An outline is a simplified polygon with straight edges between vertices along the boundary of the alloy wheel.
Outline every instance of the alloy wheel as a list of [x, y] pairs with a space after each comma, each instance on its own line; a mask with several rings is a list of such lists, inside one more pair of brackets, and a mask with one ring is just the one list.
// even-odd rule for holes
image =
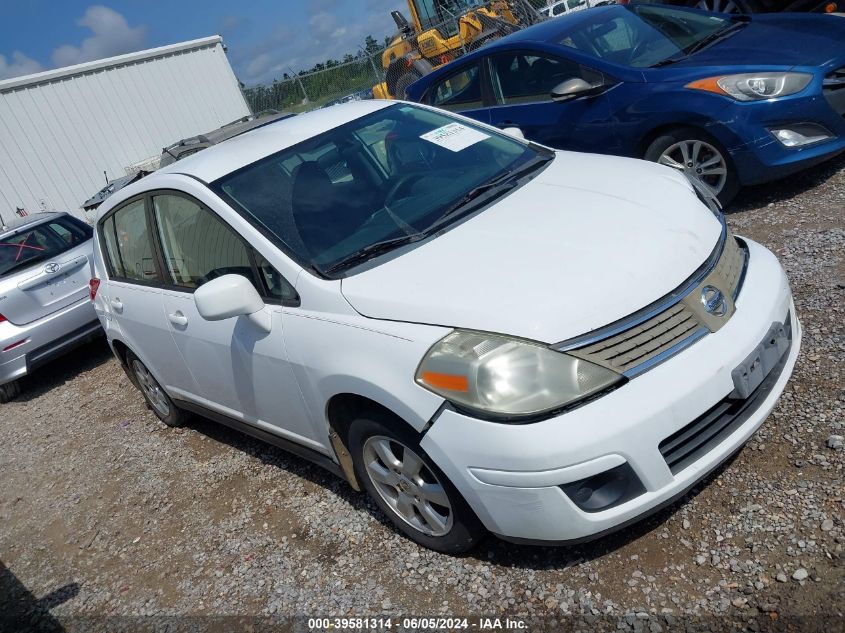
[[732, 0], [699, 0], [694, 6], [698, 9], [720, 13], [735, 14], [742, 12], [739, 6]]
[[684, 172], [687, 176], [705, 184], [717, 195], [722, 191], [727, 180], [728, 172], [727, 164], [721, 152], [708, 142], [700, 140], [683, 140], [670, 145], [660, 156], [657, 162]]
[[446, 491], [441, 483], [416, 452], [395, 439], [377, 434], [367, 439], [363, 447], [364, 465], [377, 493], [400, 519], [417, 530], [429, 536], [443, 536], [449, 532], [453, 523], [453, 511]]
[[139, 360], [133, 360], [132, 365], [133, 371], [138, 381], [141, 390], [153, 408], [163, 417], [168, 417], [170, 413], [170, 408], [169, 399], [160, 386], [147, 369]]

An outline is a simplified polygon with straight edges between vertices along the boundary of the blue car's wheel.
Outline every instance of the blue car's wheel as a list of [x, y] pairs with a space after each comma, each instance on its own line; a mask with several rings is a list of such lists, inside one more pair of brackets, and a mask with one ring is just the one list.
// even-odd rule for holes
[[686, 5], [698, 9], [720, 13], [735, 14], [755, 13], [760, 10], [759, 5], [752, 0], [687, 0]]
[[713, 191], [722, 206], [726, 206], [735, 196], [739, 188], [737, 176], [729, 155], [717, 141], [692, 128], [683, 128], [666, 133], [654, 140], [646, 151], [645, 159], [665, 165], [684, 173], [690, 178], [698, 181]]

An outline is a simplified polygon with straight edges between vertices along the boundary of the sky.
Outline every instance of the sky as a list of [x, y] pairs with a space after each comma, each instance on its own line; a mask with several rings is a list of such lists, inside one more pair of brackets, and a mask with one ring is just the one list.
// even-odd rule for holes
[[406, 0], [147, 0], [143, 1], [115, 0], [101, 4], [75, 0], [4, 0], [0, 5], [0, 79], [8, 78], [135, 51], [218, 34], [223, 35], [230, 62], [238, 78], [249, 86], [269, 82], [286, 72], [303, 70], [329, 58], [340, 59], [347, 52], [354, 54], [370, 33], [380, 42], [396, 30], [389, 11], [397, 9], [408, 15]]

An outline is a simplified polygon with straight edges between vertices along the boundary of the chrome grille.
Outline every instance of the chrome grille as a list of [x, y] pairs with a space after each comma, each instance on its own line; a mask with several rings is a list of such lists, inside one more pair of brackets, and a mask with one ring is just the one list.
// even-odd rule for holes
[[727, 238], [725, 248], [722, 256], [717, 264], [714, 272], [726, 282], [726, 289], [730, 291], [732, 297], [736, 297], [738, 293], [739, 282], [744, 268], [745, 255], [736, 240], [728, 230]]
[[591, 345], [570, 352], [570, 354], [601, 365], [619, 372], [624, 373], [657, 356], [692, 335], [702, 327], [691, 311], [681, 302], [639, 325], [612, 337]]
[[[574, 344], [561, 343], [555, 347], [575, 356], [631, 377], [651, 368], [692, 344], [710, 332], [715, 332], [729, 320], [735, 310], [734, 301], [740, 291], [746, 262], [746, 252], [732, 235], [727, 229], [721, 252], [710, 270], [704, 270], [694, 281], [691, 290], [679, 295], [663, 309], [648, 314], [642, 319], [633, 319], [629, 327], [609, 326], [591, 336], [582, 337]], [[705, 312], [701, 297], [704, 286], [714, 286], [723, 292], [727, 312], [722, 318]], [[604, 337], [602, 331], [608, 332]]]

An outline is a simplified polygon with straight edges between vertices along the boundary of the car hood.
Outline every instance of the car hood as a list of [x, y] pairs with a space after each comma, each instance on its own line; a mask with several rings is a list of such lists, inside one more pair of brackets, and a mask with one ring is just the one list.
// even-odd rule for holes
[[843, 57], [843, 42], [845, 38], [845, 20], [834, 16], [797, 14], [756, 14], [752, 16], [748, 25], [730, 37], [715, 44], [670, 67], [678, 69], [705, 66], [732, 66], [736, 65], [751, 66], [823, 66]]
[[686, 178], [671, 169], [640, 160], [558, 151], [555, 160], [531, 181], [468, 220], [402, 254], [372, 268], [342, 280], [342, 294], [359, 313], [368, 317], [489, 331], [553, 343], [585, 333], [625, 317], [673, 291], [709, 257], [721, 234], [721, 224], [697, 198]]

